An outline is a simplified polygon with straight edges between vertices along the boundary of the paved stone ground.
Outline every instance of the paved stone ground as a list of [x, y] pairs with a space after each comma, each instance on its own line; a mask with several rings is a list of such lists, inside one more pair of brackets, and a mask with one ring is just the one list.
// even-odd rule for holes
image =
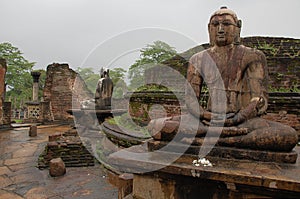
[[48, 135], [54, 134], [56, 132], [63, 132], [69, 129], [69, 126], [38, 126], [38, 137], [29, 137], [28, 134], [29, 128], [21, 128], [5, 131], [0, 131], [0, 199], [20, 199], [24, 198], [33, 199], [40, 199], [47, 198], [51, 199], [72, 198], [105, 199], [113, 199], [118, 197], [117, 189], [107, 182], [107, 175], [104, 169], [98, 164], [92, 167], [67, 168], [67, 172], [64, 176], [55, 178], [49, 176], [49, 169], [40, 170], [36, 167], [39, 154], [43, 151], [48, 139]]

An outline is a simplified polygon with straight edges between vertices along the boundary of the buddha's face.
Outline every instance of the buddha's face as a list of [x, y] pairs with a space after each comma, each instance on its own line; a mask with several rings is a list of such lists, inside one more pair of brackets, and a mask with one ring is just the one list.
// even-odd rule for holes
[[235, 22], [233, 17], [230, 15], [224, 14], [226, 15], [217, 15], [212, 18], [209, 24], [209, 33], [211, 41], [213, 45], [222, 46], [233, 44], [236, 36], [237, 28], [236, 22]]

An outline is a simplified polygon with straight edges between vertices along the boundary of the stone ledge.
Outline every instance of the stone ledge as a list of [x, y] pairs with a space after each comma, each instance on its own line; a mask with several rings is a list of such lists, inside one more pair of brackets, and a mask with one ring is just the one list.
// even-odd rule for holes
[[[254, 189], [259, 186], [261, 190], [268, 190], [274, 193], [278, 192], [280, 193], [285, 192], [289, 194], [285, 197], [294, 196], [300, 196], [300, 161], [298, 160], [295, 164], [291, 164], [263, 162], [244, 160], [236, 160], [213, 157], [208, 158], [213, 166], [211, 167], [207, 167], [201, 166], [197, 167], [192, 164], [193, 160], [197, 159], [197, 156], [183, 155], [174, 162], [164, 161], [174, 155], [174, 153], [165, 152], [153, 153], [146, 155], [138, 155], [116, 152], [118, 153], [111, 154], [109, 158], [110, 163], [124, 172], [129, 172], [137, 174], [142, 174], [146, 172], [158, 173], [162, 173], [169, 176], [179, 176], [183, 179], [193, 177], [195, 185], [199, 180], [210, 180], [225, 183], [233, 183], [238, 185], [251, 187]], [[140, 146], [130, 147], [130, 152], [139, 153], [144, 153], [149, 152], [147, 148]], [[297, 154], [300, 150], [299, 147], [296, 147]]]
[[[295, 163], [297, 159], [298, 155], [295, 151], [287, 152], [282, 152], [262, 151], [246, 149], [233, 148], [229, 147], [214, 146], [208, 154], [207, 157], [215, 157], [231, 159], [239, 159], [259, 161], [266, 162], [289, 163]], [[148, 146], [150, 151], [154, 151], [162, 148], [168, 145], [168, 150], [173, 150], [169, 152], [177, 153], [176, 152], [186, 151], [184, 152], [189, 155], [198, 154], [200, 150], [201, 146], [192, 146], [194, 145], [189, 146], [179, 143], [173, 143], [161, 141], [156, 141], [152, 140], [148, 142]], [[211, 149], [208, 147], [204, 147], [205, 152]], [[185, 150], [188, 146], [188, 149], [185, 151]], [[198, 157], [194, 155], [196, 159]]]

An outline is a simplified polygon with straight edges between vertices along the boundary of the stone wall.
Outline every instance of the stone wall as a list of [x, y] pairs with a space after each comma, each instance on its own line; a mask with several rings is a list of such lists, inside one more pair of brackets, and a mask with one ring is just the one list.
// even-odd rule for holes
[[[50, 103], [46, 106], [51, 108], [51, 115], [47, 118], [52, 118], [55, 120], [67, 120], [72, 119], [71, 115], [66, 112], [73, 108], [79, 108], [80, 106], [79, 102], [88, 99], [92, 98], [92, 93], [88, 90], [86, 85], [79, 75], [74, 71], [70, 69], [68, 64], [63, 64], [53, 63], [47, 67], [46, 79], [43, 93], [43, 97], [44, 101]], [[42, 111], [45, 113], [46, 111]]]
[[6, 64], [6, 60], [4, 59], [0, 59], [0, 125], [1, 125], [5, 124], [3, 122], [3, 107], [5, 91], [5, 76], [7, 68]]
[[284, 88], [293, 90], [294, 88], [300, 89], [300, 40], [298, 39], [287, 38], [277, 37], [247, 37], [242, 39], [242, 43], [247, 46], [261, 50], [266, 56], [268, 65], [269, 73], [269, 85], [272, 85], [273, 88]]
[[11, 102], [3, 102], [3, 124], [6, 125], [10, 125], [11, 121], [11, 111], [12, 113], [11, 108]]
[[11, 102], [5, 102], [5, 91], [6, 93], [5, 86], [5, 77], [7, 69], [6, 60], [1, 58], [0, 59], [0, 128], [9, 128], [11, 121]]
[[160, 118], [183, 114], [185, 109], [184, 104], [183, 97], [182, 93], [177, 93], [177, 95], [171, 92], [136, 92], [131, 94], [129, 102], [129, 113], [133, 118], [138, 120], [143, 123], [148, 123], [152, 119], [156, 118]]

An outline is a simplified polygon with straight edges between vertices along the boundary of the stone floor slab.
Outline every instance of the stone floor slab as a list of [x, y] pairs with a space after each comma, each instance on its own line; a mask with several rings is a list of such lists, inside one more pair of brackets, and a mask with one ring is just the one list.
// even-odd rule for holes
[[12, 157], [15, 158], [30, 157], [34, 156], [35, 152], [37, 148], [37, 145], [33, 145], [31, 144], [29, 145], [25, 144], [22, 149], [17, 150], [12, 153], [13, 154]]
[[4, 175], [3, 175], [1, 176], [0, 177], [0, 188], [4, 188], [12, 184], [13, 184], [13, 182], [8, 176]]
[[10, 169], [5, 166], [0, 166], [0, 176], [4, 174], [7, 174], [8, 175], [12, 173], [12, 171], [10, 170], [8, 170]]
[[41, 199], [48, 199], [48, 198], [56, 196], [56, 194], [52, 192], [54, 191], [48, 189], [44, 187], [36, 187], [31, 189], [25, 194], [25, 198], [31, 198], [29, 199], [34, 198]]
[[3, 199], [22, 199], [24, 198], [14, 193], [3, 190], [0, 190], [0, 198]]
[[36, 158], [34, 157], [26, 157], [24, 158], [18, 158], [8, 159], [4, 161], [4, 164], [8, 166], [15, 165], [19, 164], [32, 163], [33, 166], [35, 163]]
[[48, 136], [60, 132], [64, 132], [70, 129], [70, 126], [52, 126], [46, 128], [42, 126], [38, 127], [38, 136], [33, 138], [28, 137], [28, 128], [0, 132], [0, 198], [18, 199], [23, 198], [29, 199], [40, 198], [58, 199], [75, 198], [92, 198], [111, 199], [118, 198], [117, 189], [111, 185], [106, 180], [106, 175], [104, 169], [98, 164], [92, 167], [68, 168], [65, 176], [55, 178], [49, 177], [49, 170], [40, 170], [36, 168], [38, 157], [44, 149], [48, 140]]

